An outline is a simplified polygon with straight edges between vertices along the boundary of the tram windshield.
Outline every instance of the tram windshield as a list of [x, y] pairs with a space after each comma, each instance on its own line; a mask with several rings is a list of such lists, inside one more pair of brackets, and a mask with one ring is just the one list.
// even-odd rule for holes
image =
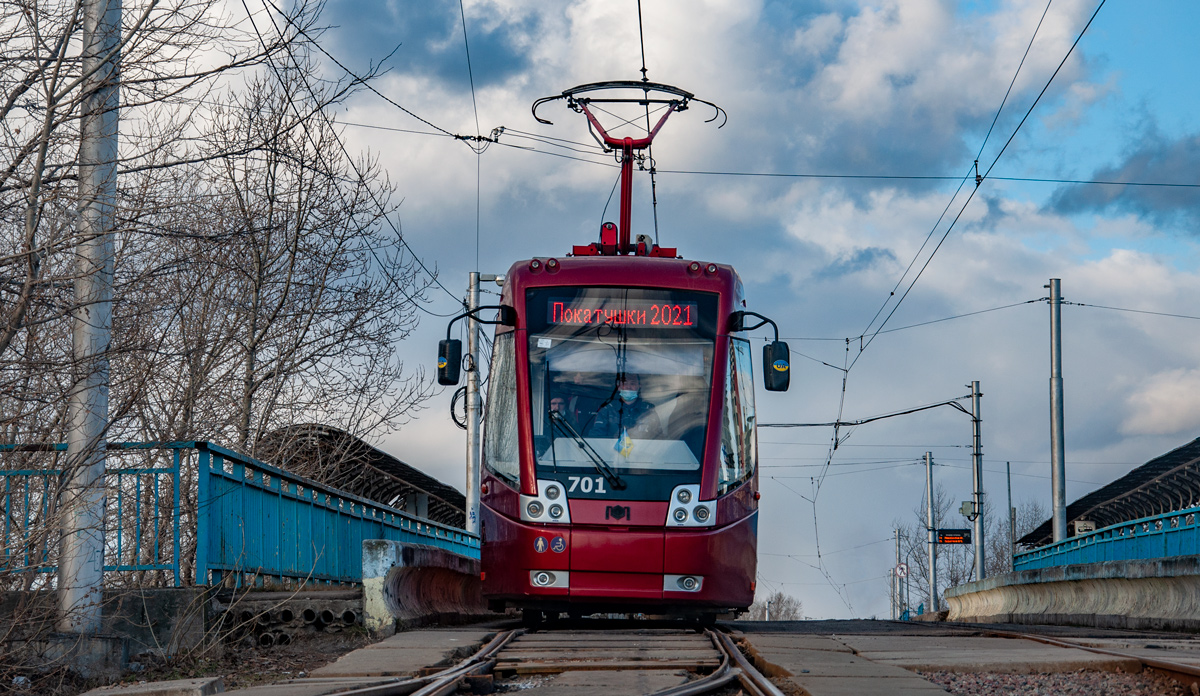
[[626, 479], [642, 474], [671, 474], [674, 481], [699, 479], [709, 407], [717, 304], [716, 294], [654, 289], [589, 287], [585, 288], [541, 288], [527, 291], [527, 305], [532, 423], [539, 474], [575, 475], [607, 481], [611, 488], [623, 488]]

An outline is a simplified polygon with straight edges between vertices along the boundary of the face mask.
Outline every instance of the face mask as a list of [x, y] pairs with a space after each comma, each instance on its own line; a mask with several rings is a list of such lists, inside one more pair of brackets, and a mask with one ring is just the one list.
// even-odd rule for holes
[[622, 401], [629, 404], [638, 398], [638, 390], [634, 389], [621, 389], [619, 392], [619, 396]]

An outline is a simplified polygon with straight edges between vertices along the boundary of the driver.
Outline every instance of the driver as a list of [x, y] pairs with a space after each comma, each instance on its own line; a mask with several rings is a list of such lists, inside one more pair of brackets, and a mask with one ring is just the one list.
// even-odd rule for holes
[[639, 375], [627, 372], [617, 385], [617, 398], [610, 401], [597, 412], [592, 423], [585, 435], [591, 437], [599, 437], [643, 439], [660, 439], [663, 433], [661, 422], [655, 411], [654, 405], [641, 398], [641, 384]]

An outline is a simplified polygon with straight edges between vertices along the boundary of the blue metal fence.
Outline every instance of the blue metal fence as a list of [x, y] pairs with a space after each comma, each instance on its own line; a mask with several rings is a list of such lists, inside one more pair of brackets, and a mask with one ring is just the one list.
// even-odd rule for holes
[[1095, 563], [1107, 561], [1138, 560], [1200, 554], [1200, 506], [1139, 519], [1114, 525], [1014, 556], [1014, 569], [1018, 571], [1074, 564]]
[[[169, 443], [110, 443], [110, 456], [124, 457], [139, 449], [153, 463], [170, 451], [171, 465], [126, 466], [106, 470], [105, 571], [163, 571], [174, 585], [259, 582], [267, 578], [296, 582], [361, 583], [361, 542], [366, 539], [387, 539], [432, 545], [478, 559], [479, 538], [460, 529], [439, 524], [295, 475], [208, 442], [173, 442]], [[55, 573], [56, 532], [52, 512], [62, 480], [62, 469], [0, 469], [4, 497], [0, 573], [25, 571]], [[0, 453], [43, 451], [61, 457], [66, 445], [34, 446], [0, 445]], [[196, 503], [194, 514], [182, 509], [181, 494]]]
[[[172, 466], [129, 466], [105, 469], [105, 483], [108, 499], [105, 527], [105, 571], [170, 571], [175, 586], [180, 584], [180, 519], [176, 512], [180, 507], [180, 448], [171, 451]], [[0, 470], [3, 492], [4, 521], [0, 539], [4, 551], [0, 558], [0, 572], [26, 570], [42, 573], [56, 573], [56, 551], [57, 527], [54, 511], [60, 488], [64, 483], [61, 469]], [[65, 444], [29, 447], [0, 444], [0, 453], [25, 452], [48, 452], [57, 460], [68, 449]], [[113, 443], [110, 448], [119, 451], [164, 449], [156, 443]]]
[[215, 445], [199, 443], [198, 487], [199, 515], [204, 522], [197, 527], [196, 584], [218, 583], [224, 573], [254, 574], [259, 576], [318, 581], [358, 583], [362, 578], [362, 541], [366, 539], [387, 539], [432, 545], [474, 558], [479, 558], [479, 538], [460, 529], [438, 524], [380, 504], [289, 473]]

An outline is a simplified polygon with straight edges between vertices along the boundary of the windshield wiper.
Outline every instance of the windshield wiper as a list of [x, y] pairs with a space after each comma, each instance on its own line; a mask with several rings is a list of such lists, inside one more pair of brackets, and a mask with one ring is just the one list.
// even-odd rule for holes
[[558, 411], [550, 410], [548, 413], [551, 424], [564, 434], [572, 439], [581, 451], [585, 453], [591, 460], [595, 468], [608, 482], [611, 487], [616, 490], [625, 490], [625, 485], [622, 479], [594, 449]]

